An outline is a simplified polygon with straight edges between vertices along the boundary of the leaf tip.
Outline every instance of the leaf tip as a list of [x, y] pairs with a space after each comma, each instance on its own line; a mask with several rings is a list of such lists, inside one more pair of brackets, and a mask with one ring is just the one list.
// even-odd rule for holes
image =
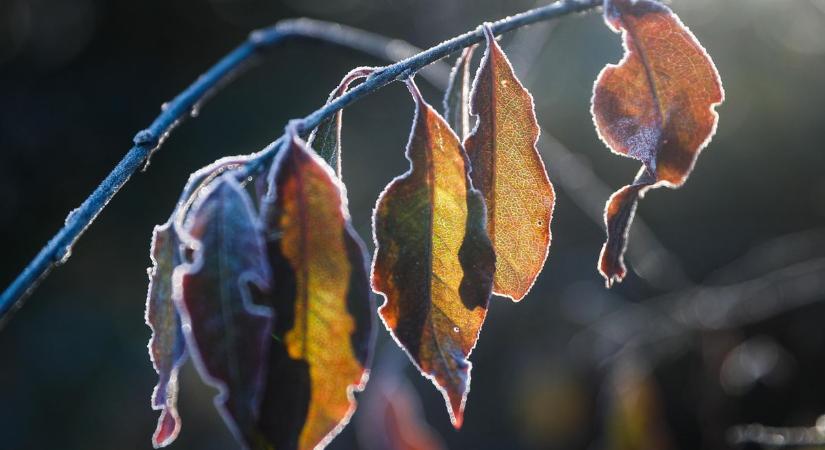
[[457, 389], [445, 388], [444, 395], [447, 405], [451, 423], [456, 430], [458, 430], [462, 427], [464, 419], [464, 412], [467, 396], [469, 390], [469, 386], [468, 384], [463, 392], [459, 392]]
[[153, 435], [152, 442], [154, 448], [156, 449], [165, 447], [171, 444], [176, 438], [181, 428], [180, 419], [177, 412], [174, 408], [167, 408], [162, 409], [161, 415], [158, 420], [157, 427]]
[[597, 269], [599, 273], [605, 280], [605, 288], [609, 289], [613, 287], [614, 283], [621, 283], [625, 278], [627, 271], [623, 256], [626, 248], [621, 248], [618, 252], [610, 250], [611, 244], [616, 240], [609, 235], [607, 241], [603, 244], [598, 261]]
[[613, 287], [614, 283], [621, 283], [626, 275], [626, 269], [623, 263], [615, 264], [608, 258], [604, 256], [604, 250], [600, 259], [598, 268], [599, 272], [605, 280], [605, 286], [608, 290]]

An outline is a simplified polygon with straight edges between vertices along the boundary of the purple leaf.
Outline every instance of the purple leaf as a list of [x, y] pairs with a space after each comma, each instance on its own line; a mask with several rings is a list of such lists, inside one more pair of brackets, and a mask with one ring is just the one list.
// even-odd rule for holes
[[199, 372], [207, 383], [220, 389], [214, 403], [230, 429], [241, 444], [247, 447], [256, 434], [255, 427], [266, 368], [273, 317], [270, 308], [252, 303], [251, 284], [264, 291], [269, 289], [270, 270], [267, 261], [261, 227], [252, 207], [250, 198], [231, 175], [224, 175], [209, 186], [193, 209], [181, 235], [182, 241], [194, 250], [194, 261], [175, 270], [175, 278], [181, 291], [174, 296], [180, 309], [191, 355]]

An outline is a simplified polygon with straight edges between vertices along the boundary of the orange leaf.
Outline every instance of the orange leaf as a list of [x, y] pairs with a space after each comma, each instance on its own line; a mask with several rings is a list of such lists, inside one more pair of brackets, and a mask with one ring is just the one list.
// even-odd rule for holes
[[638, 201], [648, 189], [661, 186], [679, 187], [686, 181], [701, 150], [708, 144], [716, 129], [718, 118], [715, 107], [724, 101], [724, 93], [718, 73], [711, 59], [694, 35], [669, 8], [654, 0], [607, 0], [605, 10], [605, 21], [614, 31], [622, 33], [625, 54], [619, 65], [608, 65], [602, 70], [595, 83], [591, 110], [599, 136], [613, 152], [639, 160], [644, 165], [634, 182], [613, 194], [606, 205], [605, 216], [608, 236], [600, 257], [599, 268], [609, 287], [614, 281], [621, 281], [627, 272], [623, 259], [629, 227]]
[[311, 449], [328, 444], [343, 428], [356, 408], [353, 392], [362, 390], [366, 382], [373, 338], [372, 301], [366, 267], [363, 244], [351, 227], [343, 187], [328, 165], [301, 141], [292, 129], [270, 175], [270, 197], [265, 200], [263, 213], [266, 231], [269, 236], [269, 258], [275, 281], [269, 299], [277, 314], [267, 387], [262, 406], [259, 424], [265, 439], [276, 448]]
[[539, 132], [532, 97], [519, 82], [506, 56], [498, 45], [489, 27], [484, 26], [488, 46], [475, 80], [472, 95], [471, 112], [478, 116], [477, 126], [464, 142], [472, 167], [471, 175], [474, 186], [483, 193], [487, 207], [487, 228], [496, 253], [495, 294], [509, 297], [516, 301], [522, 299], [532, 287], [547, 258], [551, 237], [550, 230], [555, 194], [536, 146]]
[[454, 427], [461, 427], [466, 396], [469, 389], [471, 363], [467, 359], [475, 345], [486, 314], [491, 288], [495, 257], [484, 226], [484, 209], [482, 195], [471, 186], [466, 156], [457, 137], [442, 117], [424, 101], [411, 79], [408, 84], [416, 105], [416, 113], [406, 155], [411, 164], [411, 170], [392, 181], [378, 199], [374, 214], [374, 232], [376, 247], [372, 276], [373, 289], [385, 296], [386, 302], [379, 308], [379, 314], [393, 336], [424, 375], [432, 380], [444, 396]]

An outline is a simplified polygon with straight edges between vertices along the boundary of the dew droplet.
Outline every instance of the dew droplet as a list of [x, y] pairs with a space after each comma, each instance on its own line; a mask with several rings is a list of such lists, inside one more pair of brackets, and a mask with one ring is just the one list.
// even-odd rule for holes
[[452, 328], [454, 333], [458, 333], [460, 332], [460, 328], [456, 326]]

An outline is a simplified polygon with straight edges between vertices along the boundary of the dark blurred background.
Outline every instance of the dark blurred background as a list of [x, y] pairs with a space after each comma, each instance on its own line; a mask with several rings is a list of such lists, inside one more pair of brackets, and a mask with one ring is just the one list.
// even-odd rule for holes
[[[613, 155], [598, 141], [588, 111], [592, 82], [603, 65], [621, 58], [620, 40], [592, 13], [510, 34], [501, 41], [533, 96], [544, 133], [540, 147], [558, 194], [550, 258], [532, 293], [519, 304], [495, 298], [473, 359], [472, 388], [463, 430], [452, 430], [440, 394], [414, 370], [381, 328], [374, 373], [351, 425], [329, 447], [333, 449], [382, 449], [393, 432], [425, 438], [429, 446], [456, 449], [674, 449], [771, 448], [825, 441], [825, 393], [825, 325], [825, 44], [825, 0], [675, 0], [672, 6], [713, 55], [727, 90], [718, 132], [684, 189], [652, 191], [641, 205], [629, 260], [633, 269], [625, 282], [608, 292], [594, 267], [602, 241], [601, 209], [610, 192], [631, 180], [639, 164]], [[305, 16], [342, 22], [427, 47], [478, 25], [537, 5], [533, 0], [0, 0], [0, 249], [0, 284], [7, 285], [129, 148], [132, 136], [156, 116], [161, 106], [255, 29], [289, 17]], [[143, 319], [151, 229], [167, 217], [189, 173], [221, 156], [257, 151], [279, 135], [287, 121], [316, 109], [350, 67], [385, 63], [364, 55], [316, 43], [293, 42], [277, 50], [211, 100], [196, 119], [185, 122], [154, 157], [149, 171], [135, 175], [78, 243], [68, 264], [54, 271], [0, 334], [0, 449], [148, 449], [157, 414], [148, 405], [156, 378], [145, 348], [150, 333]], [[404, 87], [396, 83], [346, 109], [344, 128], [344, 172], [354, 224], [368, 239], [371, 209], [383, 185], [407, 168], [403, 153], [414, 108]], [[236, 447], [211, 405], [213, 393], [188, 365], [182, 372], [180, 400], [183, 429], [174, 449], [228, 449]], [[420, 79], [426, 99], [440, 104], [441, 91]]]

